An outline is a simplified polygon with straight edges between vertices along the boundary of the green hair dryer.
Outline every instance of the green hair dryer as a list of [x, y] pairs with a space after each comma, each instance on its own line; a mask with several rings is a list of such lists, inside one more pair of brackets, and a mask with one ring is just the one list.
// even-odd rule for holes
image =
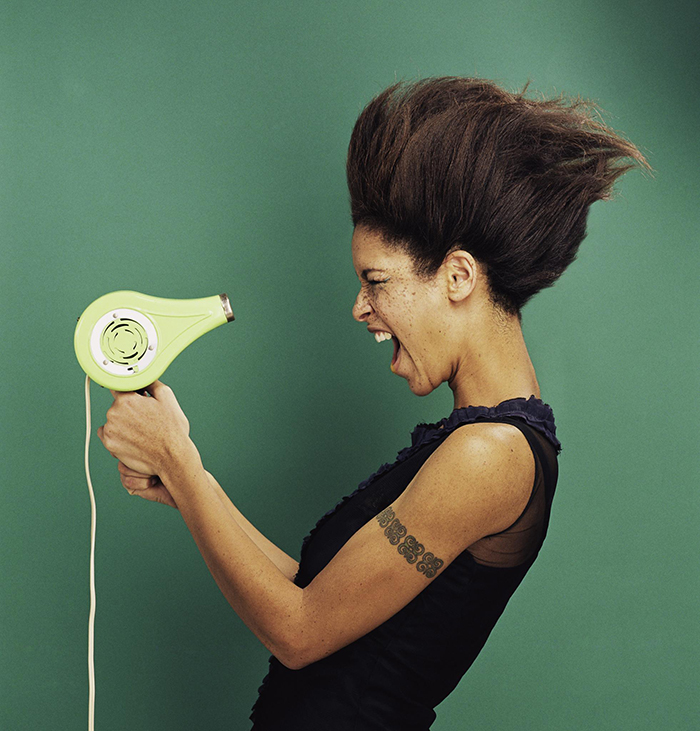
[[126, 290], [113, 292], [102, 296], [89, 305], [78, 319], [74, 337], [74, 347], [79, 364], [90, 379], [107, 388], [118, 391], [138, 391], [156, 381], [179, 354], [197, 338], [216, 327], [233, 320], [234, 316], [228, 296], [224, 294], [196, 299], [164, 299]]

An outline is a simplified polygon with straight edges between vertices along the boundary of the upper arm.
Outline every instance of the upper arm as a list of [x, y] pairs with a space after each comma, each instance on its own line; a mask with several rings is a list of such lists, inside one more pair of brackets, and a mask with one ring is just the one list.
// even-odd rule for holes
[[518, 518], [528, 501], [534, 480], [534, 459], [528, 443], [521, 431], [511, 425], [492, 423], [475, 423], [455, 429], [426, 461], [406, 489], [391, 505], [360, 528], [303, 591], [302, 611], [295, 644], [297, 657], [290, 660], [293, 667], [302, 667], [334, 652], [367, 633], [394, 615], [416, 596], [467, 547], [484, 536], [504, 530]]

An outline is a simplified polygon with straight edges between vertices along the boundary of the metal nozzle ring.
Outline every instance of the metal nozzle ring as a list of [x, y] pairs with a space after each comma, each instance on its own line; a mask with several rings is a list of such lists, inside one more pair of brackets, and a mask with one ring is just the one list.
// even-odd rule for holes
[[229, 298], [226, 294], [220, 294], [221, 303], [225, 313], [228, 322], [235, 320]]

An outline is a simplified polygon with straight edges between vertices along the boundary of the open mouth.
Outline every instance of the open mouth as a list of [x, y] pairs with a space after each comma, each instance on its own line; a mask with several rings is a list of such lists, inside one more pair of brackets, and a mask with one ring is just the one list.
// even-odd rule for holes
[[399, 352], [401, 347], [400, 343], [396, 337], [392, 335], [392, 339], [394, 347], [394, 351], [391, 366], [394, 366], [398, 360]]
[[388, 331], [380, 330], [370, 330], [374, 335], [376, 342], [379, 343], [391, 339], [393, 344], [394, 350], [391, 363], [392, 371], [400, 358], [401, 348], [401, 344], [397, 337]]

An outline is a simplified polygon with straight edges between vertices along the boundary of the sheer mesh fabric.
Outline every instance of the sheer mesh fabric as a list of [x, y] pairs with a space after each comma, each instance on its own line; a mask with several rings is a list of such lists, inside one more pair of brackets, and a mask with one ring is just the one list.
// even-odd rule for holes
[[515, 567], [525, 562], [539, 550], [548, 521], [549, 507], [545, 489], [545, 472], [550, 475], [556, 468], [556, 455], [546, 437], [540, 432], [529, 430], [529, 435], [519, 429], [528, 441], [535, 460], [535, 479], [528, 502], [520, 515], [512, 525], [500, 532], [486, 536], [477, 541], [467, 549], [477, 563], [487, 566], [503, 568]]

